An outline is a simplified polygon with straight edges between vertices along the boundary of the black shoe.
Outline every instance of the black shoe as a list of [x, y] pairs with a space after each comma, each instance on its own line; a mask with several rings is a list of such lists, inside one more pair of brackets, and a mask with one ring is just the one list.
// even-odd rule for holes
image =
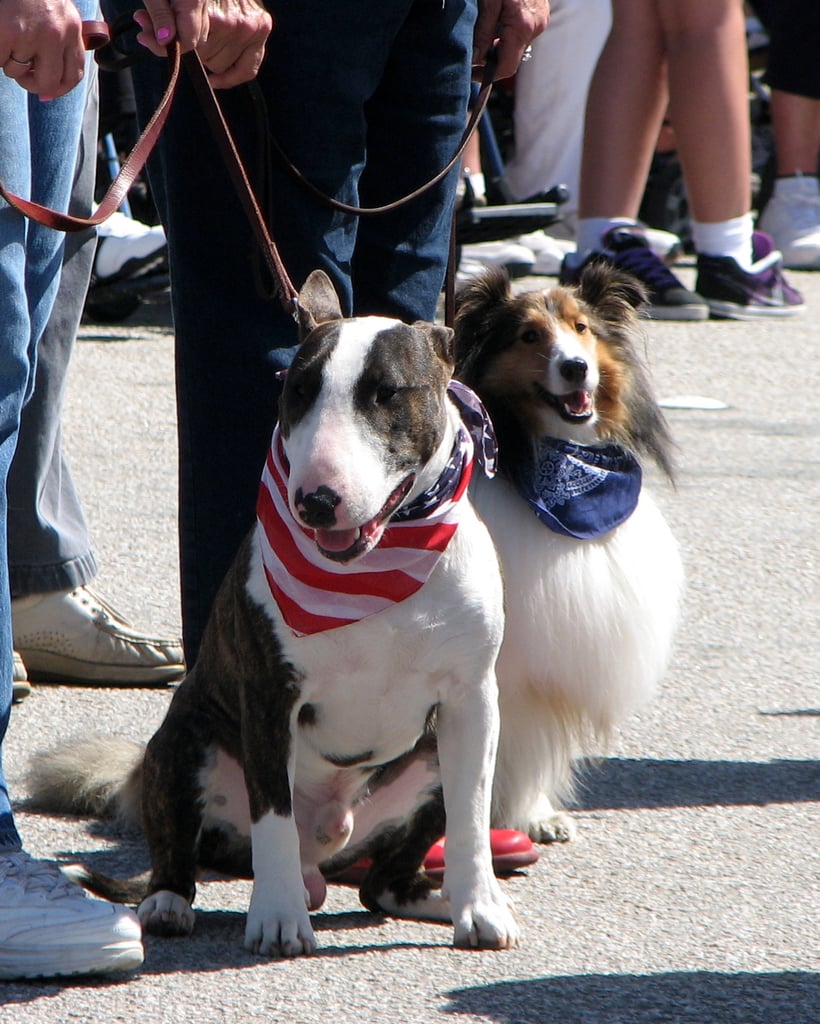
[[776, 250], [770, 236], [758, 231], [753, 235], [753, 255], [755, 262], [749, 271], [744, 271], [733, 258], [702, 255], [697, 258], [698, 271], [697, 284], [698, 291], [708, 303], [712, 317], [743, 320], [789, 316], [802, 311], [806, 308], [801, 294], [787, 282], [782, 272], [782, 255]]
[[639, 229], [627, 227], [613, 227], [602, 238], [603, 249], [592, 253], [586, 259], [576, 263], [577, 256], [568, 255], [561, 268], [560, 283], [571, 285], [577, 284], [584, 266], [593, 261], [605, 261], [631, 274], [643, 283], [649, 294], [649, 304], [643, 311], [648, 318], [660, 320], [703, 321], [709, 318], [709, 307], [700, 295], [687, 289], [654, 252]]

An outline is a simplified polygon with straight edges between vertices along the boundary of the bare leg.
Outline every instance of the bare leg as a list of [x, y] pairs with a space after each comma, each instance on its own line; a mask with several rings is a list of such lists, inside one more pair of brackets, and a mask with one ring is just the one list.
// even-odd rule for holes
[[772, 121], [774, 128], [777, 153], [777, 177], [786, 177], [801, 173], [807, 175], [817, 175], [820, 150], [820, 100], [772, 89], [771, 100]]
[[613, 25], [592, 79], [587, 102], [579, 204], [579, 217], [637, 217], [655, 144], [667, 103], [664, 39], [655, 0], [613, 0]]
[[[675, 131], [693, 220], [704, 222], [724, 221], [747, 214], [751, 206], [751, 161], [748, 104], [748, 62], [741, 0], [656, 0], [662, 26], [668, 60], [670, 115]], [[630, 6], [631, 0], [623, 0], [615, 7]]]

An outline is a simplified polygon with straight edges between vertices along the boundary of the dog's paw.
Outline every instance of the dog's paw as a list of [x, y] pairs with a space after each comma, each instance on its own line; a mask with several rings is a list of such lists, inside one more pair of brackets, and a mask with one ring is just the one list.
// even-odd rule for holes
[[263, 956], [290, 958], [314, 953], [317, 945], [307, 909], [305, 904], [289, 906], [252, 899], [247, 918], [244, 945], [247, 950]]
[[186, 936], [192, 933], [195, 921], [195, 915], [192, 907], [185, 898], [173, 892], [161, 890], [145, 898], [138, 907], [137, 914], [143, 930], [151, 934], [167, 936]]
[[511, 905], [492, 871], [479, 873], [478, 877], [470, 879], [451, 873], [450, 877], [445, 876], [445, 883], [442, 893], [449, 902], [454, 930], [454, 944], [457, 948], [488, 949], [511, 949], [519, 944], [520, 930]]
[[453, 910], [454, 938], [453, 943], [455, 947], [469, 949], [510, 949], [519, 945], [520, 937], [520, 930], [511, 906], [502, 896], [498, 899], [477, 900], [464, 906], [458, 911]]
[[577, 827], [572, 816], [565, 812], [553, 811], [550, 815], [531, 822], [528, 831], [530, 839], [537, 843], [569, 842], [575, 839], [577, 832]]

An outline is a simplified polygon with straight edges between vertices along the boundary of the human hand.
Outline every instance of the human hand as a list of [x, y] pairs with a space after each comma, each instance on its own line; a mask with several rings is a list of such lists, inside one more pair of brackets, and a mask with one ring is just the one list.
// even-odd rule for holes
[[209, 0], [209, 31], [207, 39], [198, 48], [198, 53], [209, 73], [210, 82], [214, 88], [228, 88], [251, 80], [256, 76], [265, 54], [265, 45], [273, 26], [271, 15], [257, 0]]
[[157, 56], [166, 56], [168, 44], [178, 39], [183, 53], [196, 48], [207, 38], [209, 29], [208, 0], [144, 0], [145, 10], [135, 11], [134, 19], [141, 29], [137, 36], [138, 41]]
[[474, 48], [473, 65], [483, 67], [486, 63], [488, 52], [496, 43], [497, 69], [495, 75], [496, 81], [515, 75], [525, 49], [531, 41], [543, 32], [549, 22], [550, 8], [549, 0], [479, 0], [479, 11], [474, 34]]
[[14, 80], [23, 88], [46, 99], [55, 98], [67, 93], [82, 80], [85, 68], [85, 49], [82, 36], [82, 23], [78, 10], [70, 0], [0, 0], [0, 64], [6, 77]]

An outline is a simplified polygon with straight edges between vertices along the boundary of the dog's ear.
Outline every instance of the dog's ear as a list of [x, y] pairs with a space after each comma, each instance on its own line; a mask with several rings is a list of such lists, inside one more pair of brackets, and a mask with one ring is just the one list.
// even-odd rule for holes
[[435, 324], [425, 321], [417, 321], [413, 324], [414, 328], [422, 330], [428, 337], [436, 353], [449, 369], [451, 374], [455, 364], [455, 350], [454, 331], [450, 328], [440, 324]]
[[637, 311], [648, 303], [648, 294], [644, 286], [636, 277], [602, 261], [594, 261], [586, 266], [582, 272], [578, 287], [578, 296], [604, 316], [617, 317], [618, 313], [628, 307]]
[[464, 382], [473, 387], [477, 386], [488, 351], [503, 333], [498, 329], [513, 296], [510, 279], [506, 271], [499, 268], [490, 268], [464, 286], [457, 295], [455, 325], [456, 376]]
[[477, 311], [479, 315], [504, 303], [512, 294], [511, 282], [507, 271], [501, 268], [487, 268], [485, 271], [462, 287], [456, 295], [456, 319], [463, 319]]
[[341, 319], [343, 316], [339, 299], [332, 281], [325, 271], [316, 269], [308, 277], [298, 295], [298, 311], [300, 330], [300, 339], [302, 339], [320, 323]]

